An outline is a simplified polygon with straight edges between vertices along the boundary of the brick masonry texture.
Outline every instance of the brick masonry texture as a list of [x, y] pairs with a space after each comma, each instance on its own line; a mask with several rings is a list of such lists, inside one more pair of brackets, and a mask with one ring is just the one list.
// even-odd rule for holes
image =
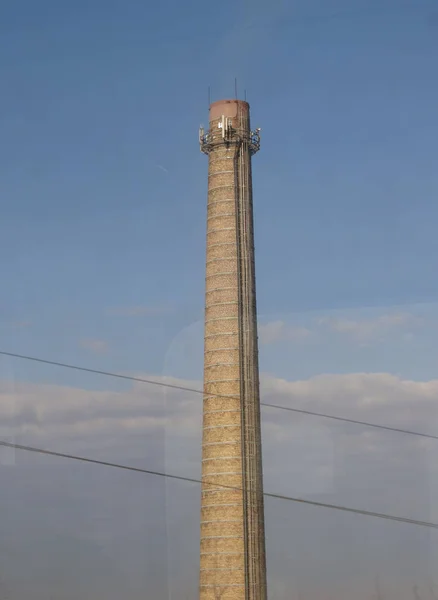
[[[241, 383], [242, 375], [242, 352], [239, 324], [242, 291], [238, 260], [239, 219], [237, 198], [239, 194], [238, 169], [246, 168], [250, 179], [251, 169], [249, 151], [243, 152], [237, 161], [237, 144], [221, 144], [222, 132], [217, 126], [222, 113], [232, 118], [234, 127], [245, 135], [249, 134], [249, 107], [245, 102], [233, 101], [223, 106], [211, 105], [210, 131], [216, 144], [209, 154], [208, 185], [204, 366], [204, 395], [201, 518], [200, 600], [266, 600], [266, 588], [264, 541], [263, 502], [261, 482], [261, 460], [256, 451], [254, 460], [259, 460], [260, 489], [258, 495], [247, 498], [247, 506], [251, 512], [251, 524], [258, 523], [251, 542], [248, 537], [248, 521], [245, 521], [244, 484]], [[255, 583], [246, 576], [247, 563], [257, 561], [259, 577]], [[256, 418], [256, 426], [252, 435], [260, 450], [260, 428]], [[248, 268], [253, 269], [254, 253], [250, 243]], [[249, 299], [250, 305], [255, 307], [255, 286], [251, 286], [254, 300]], [[251, 201], [245, 212], [252, 211], [252, 191], [250, 187]], [[257, 339], [253, 343], [256, 364]], [[254, 402], [260, 402], [257, 392]], [[252, 225], [252, 212], [249, 221]]]

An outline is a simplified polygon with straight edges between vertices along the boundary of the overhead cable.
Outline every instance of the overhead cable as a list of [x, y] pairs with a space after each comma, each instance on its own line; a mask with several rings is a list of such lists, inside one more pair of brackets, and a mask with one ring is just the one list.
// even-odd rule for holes
[[[204, 391], [197, 389], [134, 376], [80, 366], [21, 354], [4, 351], [0, 351], [0, 355], [49, 365], [114, 378], [146, 384], [171, 389], [203, 395]], [[370, 422], [352, 419], [308, 410], [262, 402], [261, 406], [273, 409], [287, 411], [305, 415], [318, 417], [383, 430], [426, 438], [431, 439], [438, 440], [438, 435], [434, 435], [396, 427], [383, 425]], [[226, 398], [232, 398], [236, 396], [229, 395], [209, 393], [209, 397]]]
[[[164, 472], [90, 458], [24, 445], [12, 443], [0, 440], [0, 446], [45, 455], [83, 462], [103, 466], [171, 479], [198, 484], [202, 483], [200, 479], [179, 475], [166, 473]], [[323, 508], [346, 512], [364, 516], [394, 521], [419, 526], [435, 529], [438, 529], [438, 523], [436, 523], [365, 510], [293, 497], [281, 494], [265, 492], [265, 497]], [[237, 487], [224, 485], [219, 485], [215, 483], [220, 488], [226, 489], [241, 490]], [[203, 483], [208, 485], [208, 480]]]

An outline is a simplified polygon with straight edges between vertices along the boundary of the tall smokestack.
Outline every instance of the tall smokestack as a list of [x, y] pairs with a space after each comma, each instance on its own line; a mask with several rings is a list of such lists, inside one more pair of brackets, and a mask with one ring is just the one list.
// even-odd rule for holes
[[261, 444], [260, 409], [254, 253], [251, 156], [259, 150], [259, 130], [251, 131], [249, 103], [239, 100], [225, 100], [211, 103], [209, 131], [200, 130], [200, 148], [209, 157], [205, 318], [201, 523], [200, 600], [267, 600]]

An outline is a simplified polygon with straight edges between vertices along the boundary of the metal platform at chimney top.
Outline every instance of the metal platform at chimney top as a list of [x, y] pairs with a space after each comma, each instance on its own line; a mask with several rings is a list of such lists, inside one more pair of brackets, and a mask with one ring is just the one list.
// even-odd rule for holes
[[202, 126], [199, 130], [199, 140], [201, 152], [208, 155], [214, 148], [221, 146], [226, 146], [237, 145], [242, 143], [246, 143], [248, 147], [251, 156], [257, 153], [260, 149], [260, 127], [248, 133], [234, 129], [230, 123], [219, 123], [218, 131], [209, 130], [205, 132]]

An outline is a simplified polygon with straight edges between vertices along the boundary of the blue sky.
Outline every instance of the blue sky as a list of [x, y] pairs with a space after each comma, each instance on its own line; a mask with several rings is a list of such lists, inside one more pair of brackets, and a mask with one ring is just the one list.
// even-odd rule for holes
[[[262, 149], [253, 162], [260, 348], [264, 400], [437, 434], [438, 290], [437, 194], [438, 86], [435, 75], [438, 52], [438, 0], [241, 0], [217, 4], [191, 0], [186, 2], [14, 0], [0, 6], [0, 248], [3, 280], [0, 296], [0, 349], [103, 369], [153, 376], [175, 376], [181, 384], [198, 387], [202, 369], [202, 344], [207, 158], [198, 152], [198, 126], [208, 122], [208, 85], [214, 100], [234, 95], [234, 77], [251, 102], [253, 125], [262, 127]], [[9, 493], [0, 497], [0, 510], [12, 517], [0, 526], [10, 564], [0, 553], [0, 593], [4, 572], [16, 597], [63, 597], [59, 590], [110, 600], [129, 590], [141, 599], [152, 577], [158, 598], [176, 598], [175, 589], [196, 593], [198, 488], [178, 492], [181, 502], [175, 503], [171, 483], [151, 483], [64, 464], [27, 455], [0, 455], [0, 477], [10, 477]], [[0, 356], [0, 438], [195, 476], [199, 470], [200, 400], [151, 387], [131, 386], [107, 379]], [[438, 490], [436, 447], [414, 440], [265, 411], [264, 422], [266, 479], [269, 490], [436, 521]], [[297, 598], [370, 598], [376, 575], [382, 576], [385, 598], [411, 599], [413, 584], [421, 582], [425, 596], [438, 552], [435, 535], [392, 526], [269, 504], [267, 512], [271, 597], [290, 600], [291, 585]], [[32, 563], [34, 543], [46, 558], [24, 580], [11, 568]], [[107, 580], [96, 579], [78, 555], [94, 557]], [[59, 578], [43, 570], [56, 555], [59, 559]], [[155, 554], [149, 541], [161, 536], [162, 546]], [[64, 569], [72, 555], [78, 571]], [[26, 497], [36, 498], [29, 514]], [[333, 560], [334, 546], [344, 558]]]
[[[2, 94], [0, 100], [1, 249], [3, 257], [2, 323], [31, 323], [19, 332], [4, 328], [3, 345], [14, 350], [77, 361], [93, 360], [112, 368], [159, 371], [173, 336], [202, 316], [204, 274], [206, 158], [198, 152], [197, 125], [207, 121], [207, 86], [211, 85], [213, 100], [234, 94], [234, 76], [251, 101], [254, 124], [262, 126], [263, 148], [254, 163], [259, 312], [265, 316], [310, 311], [435, 302], [438, 293], [436, 219], [438, 181], [435, 168], [438, 86], [433, 75], [437, 52], [437, 2], [297, 2], [293, 5], [277, 0], [270, 9], [264, 1], [221, 4], [221, 18], [202, 2], [152, 4], [93, 1], [70, 4], [46, 1], [37, 3], [19, 1], [2, 6], [1, 41]], [[137, 318], [108, 317], [104, 312], [111, 307], [169, 308], [163, 314]], [[113, 350], [103, 358], [92, 356], [79, 344], [81, 339], [105, 340]]]

